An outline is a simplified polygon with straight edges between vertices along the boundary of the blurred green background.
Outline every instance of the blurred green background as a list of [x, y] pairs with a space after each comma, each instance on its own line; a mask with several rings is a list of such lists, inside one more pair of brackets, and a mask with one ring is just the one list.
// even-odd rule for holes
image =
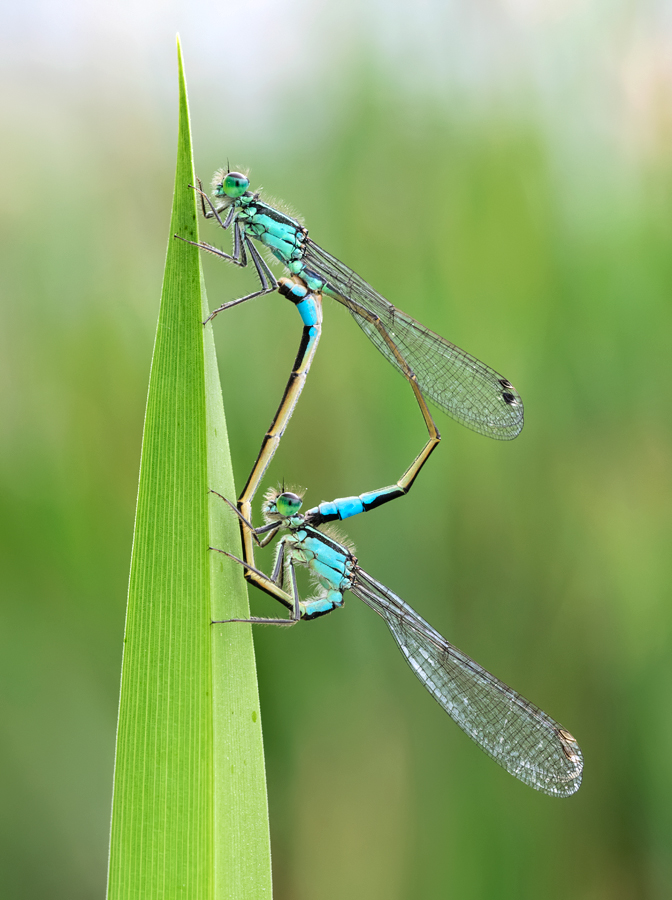
[[[563, 723], [578, 738], [585, 756], [584, 786], [567, 802], [538, 795], [499, 769], [452, 724], [411, 675], [382, 622], [350, 596], [342, 612], [284, 633], [262, 628], [256, 634], [270, 798], [276, 900], [409, 898], [626, 900], [672, 896], [671, 417], [672, 263], [672, 25], [663, 3], [546, 2], [327, 4], [283, 0], [249, 3], [29, 3], [2, 12], [2, 317], [0, 355], [2, 586], [0, 645], [0, 843], [2, 896], [24, 900], [103, 898], [123, 623], [145, 396], [169, 222], [176, 134], [175, 31], [181, 32], [190, 89], [197, 167], [205, 181], [220, 165], [250, 166], [252, 182], [300, 210], [314, 237], [410, 314], [506, 374], [525, 399], [526, 429], [512, 444], [488, 441], [436, 414], [444, 440], [409, 497], [347, 524], [362, 566], [397, 592], [457, 645]], [[309, 504], [394, 482], [426, 437], [410, 391], [337, 304], [326, 302], [324, 338], [309, 383], [267, 480], [305, 485]], [[285, 301], [271, 295], [218, 317], [215, 326], [235, 469], [242, 485], [281, 393], [300, 336], [300, 320]], [[254, 275], [204, 260], [211, 307], [253, 289]], [[225, 246], [227, 239], [206, 224], [202, 237]]]

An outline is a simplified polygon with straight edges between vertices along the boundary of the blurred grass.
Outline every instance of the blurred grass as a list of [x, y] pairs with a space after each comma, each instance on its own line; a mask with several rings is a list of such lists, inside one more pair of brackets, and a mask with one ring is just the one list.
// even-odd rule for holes
[[[284, 143], [220, 146], [209, 122], [196, 122], [197, 169], [204, 180], [226, 160], [251, 166], [252, 181], [300, 209], [314, 237], [405, 310], [506, 374], [526, 403], [526, 428], [511, 445], [486, 441], [441, 418], [443, 443], [409, 497], [348, 525], [362, 564], [471, 655], [557, 718], [578, 737], [587, 760], [584, 785], [575, 799], [559, 803], [535, 794], [500, 771], [450, 723], [410, 675], [383, 626], [350, 598], [343, 612], [282, 634], [271, 628], [256, 633], [269, 781], [276, 898], [550, 898], [668, 898], [672, 885], [668, 850], [672, 807], [670, 684], [670, 489], [671, 175], [667, 145], [618, 182], [583, 174], [579, 193], [537, 124], [497, 112], [478, 121], [459, 110], [391, 102], [373, 83], [364, 83], [350, 106], [327, 111], [321, 138], [313, 144], [285, 135]], [[3, 201], [2, 443], [0, 454], [3, 549], [2, 659], [3, 884], [9, 897], [71, 899], [102, 896], [125, 589], [144, 402], [171, 190], [171, 148], [159, 125], [121, 106], [106, 118], [82, 100], [72, 119], [87, 124], [77, 152], [64, 137], [46, 152], [37, 144], [13, 163], [18, 185], [48, 169], [50, 205], [45, 222], [12, 186]], [[378, 487], [397, 478], [424, 440], [422, 423], [403, 380], [374, 352], [344, 310], [327, 304], [324, 335], [308, 386], [268, 478], [306, 485], [310, 503]], [[246, 475], [280, 395], [301, 332], [297, 317], [280, 298], [270, 296], [231, 311], [217, 332], [237, 479]], [[251, 289], [252, 276], [204, 260], [211, 305]]]

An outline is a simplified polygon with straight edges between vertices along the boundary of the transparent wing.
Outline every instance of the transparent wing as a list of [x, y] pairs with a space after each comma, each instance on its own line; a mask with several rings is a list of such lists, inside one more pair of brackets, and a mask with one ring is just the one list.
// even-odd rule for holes
[[507, 440], [517, 437], [523, 426], [524, 414], [522, 401], [510, 382], [482, 362], [428, 329], [386, 300], [358, 275], [308, 238], [304, 245], [303, 262], [326, 282], [325, 291], [347, 307], [364, 332], [386, 358], [403, 373], [401, 366], [375, 326], [353, 308], [354, 301], [379, 318], [417, 378], [421, 391], [446, 413], [472, 430], [496, 439]]
[[466, 734], [507, 771], [528, 785], [551, 796], [566, 797], [576, 792], [581, 784], [583, 761], [580, 749], [573, 736], [542, 711], [526, 700], [447, 641], [397, 596], [357, 567], [349, 590], [383, 617], [411, 668], [430, 693]]

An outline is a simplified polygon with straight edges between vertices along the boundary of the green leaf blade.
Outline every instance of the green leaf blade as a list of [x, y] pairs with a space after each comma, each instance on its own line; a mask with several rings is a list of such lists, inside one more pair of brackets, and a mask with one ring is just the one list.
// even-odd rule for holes
[[[237, 623], [212, 626], [213, 652], [213, 707], [215, 807], [214, 811], [215, 893], [216, 900], [260, 900], [272, 897], [270, 842], [262, 733], [251, 626]], [[207, 374], [217, 369], [211, 329], [206, 329], [206, 374], [209, 432], [209, 468], [211, 481], [224, 496], [235, 497], [219, 381]], [[212, 582], [213, 620], [250, 616], [242, 567], [217, 552], [210, 556]], [[234, 554], [241, 556], [237, 518], [219, 498], [211, 494], [211, 530], [215, 546], [223, 548], [235, 547]]]
[[108, 900], [147, 898], [225, 898], [270, 897], [270, 858], [266, 793], [253, 645], [249, 626], [233, 626], [224, 634], [210, 626], [213, 608], [219, 617], [249, 615], [242, 570], [207, 547], [222, 546], [241, 552], [236, 519], [213, 501], [210, 486], [235, 497], [224, 415], [211, 330], [202, 328], [207, 308], [198, 250], [172, 237], [174, 233], [197, 240], [197, 225], [193, 163], [186, 91], [180, 54], [180, 119], [174, 204], [146, 411], [129, 591], [120, 702], [111, 833]]

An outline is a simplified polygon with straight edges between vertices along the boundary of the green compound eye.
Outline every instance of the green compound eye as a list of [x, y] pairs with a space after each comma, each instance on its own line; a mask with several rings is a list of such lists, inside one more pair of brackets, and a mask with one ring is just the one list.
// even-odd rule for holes
[[249, 179], [244, 174], [235, 172], [229, 172], [222, 181], [221, 188], [222, 192], [233, 199], [240, 197], [246, 191], [249, 186]]
[[284, 517], [290, 517], [297, 514], [302, 505], [302, 499], [294, 493], [288, 492], [284, 492], [277, 497], [276, 502], [276, 508], [279, 514]]

